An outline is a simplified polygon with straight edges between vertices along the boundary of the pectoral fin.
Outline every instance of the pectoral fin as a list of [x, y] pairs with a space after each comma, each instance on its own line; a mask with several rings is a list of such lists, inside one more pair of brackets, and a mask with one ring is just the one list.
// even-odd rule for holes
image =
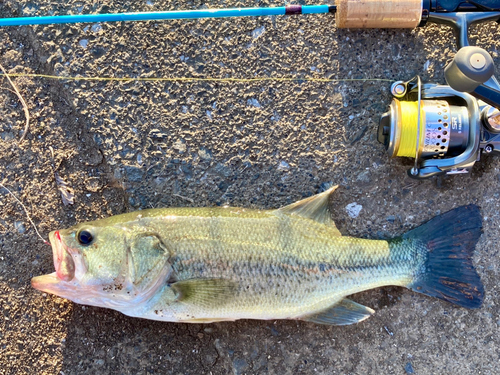
[[301, 320], [307, 321], [319, 324], [334, 325], [348, 325], [360, 322], [371, 316], [375, 311], [372, 309], [347, 299], [343, 299], [342, 301], [330, 308], [319, 313], [301, 318]]
[[329, 207], [329, 199], [332, 193], [336, 190], [337, 186], [334, 186], [326, 191], [308, 198], [299, 201], [287, 206], [278, 209], [277, 212], [289, 215], [295, 215], [316, 221], [320, 223], [333, 226], [335, 229], [337, 235], [341, 236], [340, 232], [336, 229], [335, 224], [331, 218], [331, 213]]
[[172, 290], [176, 293], [177, 301], [184, 303], [205, 307], [220, 306], [233, 300], [237, 286], [236, 282], [224, 279], [191, 279], [189, 280], [180, 281], [171, 285]]

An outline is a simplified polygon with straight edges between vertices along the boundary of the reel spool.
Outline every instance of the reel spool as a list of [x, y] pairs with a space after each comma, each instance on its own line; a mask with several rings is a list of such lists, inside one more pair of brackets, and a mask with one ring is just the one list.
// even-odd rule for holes
[[417, 153], [419, 158], [442, 158], [446, 156], [456, 156], [464, 152], [468, 144], [469, 130], [469, 118], [467, 108], [463, 106], [451, 105], [445, 100], [422, 100], [420, 114], [421, 122], [419, 147], [416, 151], [418, 118], [418, 101], [401, 101], [393, 98], [389, 111], [382, 116], [380, 123], [384, 143], [388, 152], [391, 157], [414, 157]]

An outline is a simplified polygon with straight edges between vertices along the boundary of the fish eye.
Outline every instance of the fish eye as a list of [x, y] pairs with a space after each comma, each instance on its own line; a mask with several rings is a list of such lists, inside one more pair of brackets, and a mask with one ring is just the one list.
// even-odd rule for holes
[[88, 245], [93, 241], [93, 237], [91, 233], [89, 231], [85, 230], [80, 230], [82, 231], [78, 232], [77, 237], [78, 242], [83, 245]]

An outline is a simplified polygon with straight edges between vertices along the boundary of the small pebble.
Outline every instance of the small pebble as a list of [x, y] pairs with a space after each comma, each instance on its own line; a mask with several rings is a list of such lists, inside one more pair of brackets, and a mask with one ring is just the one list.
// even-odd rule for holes
[[255, 39], [259, 38], [265, 31], [265, 26], [260, 26], [262, 27], [256, 28], [256, 29], [252, 31], [252, 37]]
[[26, 230], [26, 229], [23, 223], [19, 221], [15, 221], [17, 222], [14, 222], [14, 226], [17, 231], [21, 234], [24, 234]]
[[184, 140], [182, 139], [178, 139], [172, 146], [173, 148], [177, 150], [181, 153], [182, 153], [186, 152], [187, 148], [187, 146]]
[[355, 202], [354, 202], [352, 203], [351, 203], [346, 206], [346, 210], [348, 214], [351, 218], [356, 218], [358, 217], [360, 212], [362, 209], [362, 205], [360, 205]]
[[405, 372], [408, 374], [413, 374], [415, 373], [411, 363], [409, 361], [405, 366]]
[[209, 150], [203, 147], [201, 147], [198, 152], [198, 155], [201, 159], [206, 160], [211, 160], [212, 158], [212, 152]]
[[247, 105], [252, 106], [259, 108], [261, 107], [260, 103], [254, 98], [252, 98], [247, 100]]
[[91, 30], [91, 31], [95, 33], [100, 31], [102, 30], [102, 26], [101, 25], [97, 23], [97, 24], [92, 25]]
[[277, 169], [280, 170], [289, 170], [290, 166], [286, 161], [281, 161]]

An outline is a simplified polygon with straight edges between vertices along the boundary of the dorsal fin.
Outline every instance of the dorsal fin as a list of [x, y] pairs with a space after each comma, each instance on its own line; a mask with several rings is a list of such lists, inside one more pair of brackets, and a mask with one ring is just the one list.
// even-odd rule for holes
[[[338, 185], [336, 185], [322, 193], [315, 195], [276, 210], [283, 214], [300, 216], [312, 220], [335, 227], [335, 224], [331, 218], [331, 215], [329, 207], [329, 199], [332, 193], [337, 189]], [[339, 231], [338, 235], [341, 235]]]

